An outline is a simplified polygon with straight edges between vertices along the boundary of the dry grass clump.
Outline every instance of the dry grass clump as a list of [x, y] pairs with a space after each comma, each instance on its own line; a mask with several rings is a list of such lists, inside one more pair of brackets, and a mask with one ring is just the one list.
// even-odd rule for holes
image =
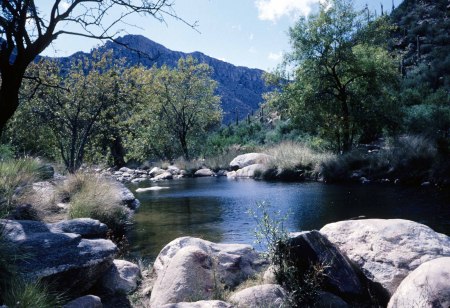
[[123, 205], [119, 196], [116, 191], [116, 187], [112, 181], [103, 177], [100, 177], [94, 174], [84, 173], [78, 173], [70, 175], [59, 190], [60, 197], [63, 201], [70, 202], [69, 215], [70, 219], [79, 218], [91, 218], [96, 219], [104, 223], [115, 232], [119, 233], [123, 232], [129, 221], [129, 210]]
[[286, 141], [264, 150], [264, 153], [273, 157], [269, 164], [267, 169], [261, 176], [267, 179], [273, 178], [284, 179], [300, 179], [306, 176], [312, 177], [318, 174], [322, 163], [331, 159], [335, 156], [330, 153], [321, 153], [313, 151], [312, 149], [302, 144], [290, 141]]

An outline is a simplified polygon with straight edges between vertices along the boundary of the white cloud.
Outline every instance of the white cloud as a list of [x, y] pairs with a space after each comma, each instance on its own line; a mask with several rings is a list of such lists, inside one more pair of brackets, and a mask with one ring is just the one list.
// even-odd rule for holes
[[231, 28], [232, 30], [240, 32], [242, 31], [242, 27], [239, 23], [239, 25], [232, 25]]
[[262, 20], [268, 20], [274, 22], [284, 16], [288, 16], [296, 18], [302, 15], [306, 16], [310, 14], [313, 8], [313, 6], [324, 2], [324, 0], [256, 0], [255, 3], [259, 13], [258, 17]]
[[252, 32], [249, 36], [249, 40], [252, 41], [254, 39], [254, 35]]
[[270, 52], [268, 56], [268, 58], [269, 60], [278, 62], [279, 61], [282, 59], [282, 53], [281, 51], [277, 53]]
[[59, 5], [59, 9], [65, 11], [70, 7], [70, 4], [66, 1], [62, 1]]

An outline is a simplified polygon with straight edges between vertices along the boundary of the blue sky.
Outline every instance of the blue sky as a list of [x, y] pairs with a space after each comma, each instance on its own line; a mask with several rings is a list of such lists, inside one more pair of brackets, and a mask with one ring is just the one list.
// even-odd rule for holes
[[[189, 22], [198, 22], [197, 32], [181, 22], [168, 17], [165, 24], [149, 17], [143, 18], [134, 16], [128, 23], [138, 26], [122, 25], [125, 30], [124, 34], [141, 34], [173, 50], [188, 52], [199, 51], [211, 56], [237, 65], [268, 70], [272, 70], [280, 62], [282, 53], [290, 50], [289, 39], [287, 34], [289, 27], [293, 25], [297, 17], [301, 15], [306, 15], [315, 10], [320, 0], [175, 0], [174, 8], [178, 16]], [[88, 51], [100, 43], [99, 41], [83, 38], [68, 36], [62, 36], [44, 51], [44, 55], [55, 56], [67, 56], [77, 51]], [[392, 6], [392, 0], [355, 0], [355, 8], [363, 8], [367, 3], [372, 11], [377, 10], [379, 14], [381, 4], [390, 11]], [[45, 0], [41, 6], [41, 10], [45, 12], [49, 1]], [[394, 0], [396, 6], [400, 4], [402, 0]]]

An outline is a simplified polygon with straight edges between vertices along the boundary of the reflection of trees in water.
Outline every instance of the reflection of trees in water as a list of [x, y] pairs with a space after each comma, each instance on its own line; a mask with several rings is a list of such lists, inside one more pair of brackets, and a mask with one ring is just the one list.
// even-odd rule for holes
[[215, 242], [222, 242], [224, 232], [221, 228], [222, 217], [223, 213], [222, 205], [217, 198], [165, 198], [164, 199], [152, 200], [151, 204], [143, 204], [135, 218], [136, 222], [136, 228], [130, 233], [130, 240], [133, 245], [132, 250], [137, 251], [145, 257], [154, 258], [164, 246], [174, 239], [183, 236], [192, 236]]

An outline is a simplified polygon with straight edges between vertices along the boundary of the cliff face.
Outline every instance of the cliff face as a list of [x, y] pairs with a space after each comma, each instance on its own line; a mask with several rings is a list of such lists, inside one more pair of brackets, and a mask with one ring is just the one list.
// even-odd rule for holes
[[[132, 65], [141, 64], [147, 67], [151, 67], [155, 64], [159, 67], [165, 64], [170, 67], [175, 67], [179, 59], [189, 56], [193, 57], [202, 63], [206, 63], [213, 68], [214, 72], [212, 78], [218, 82], [217, 94], [221, 96], [222, 100], [222, 107], [224, 111], [224, 124], [234, 120], [236, 109], [240, 118], [244, 117], [253, 110], [257, 109], [262, 100], [262, 93], [269, 91], [262, 79], [263, 71], [258, 69], [252, 69], [245, 67], [239, 67], [208, 56], [200, 52], [186, 53], [170, 50], [163, 46], [151, 40], [139, 35], [127, 35], [118, 39], [119, 42], [129, 47], [128, 48], [112, 42], [108, 42], [104, 45], [98, 48], [99, 51], [104, 51], [112, 49], [113, 53], [116, 58], [125, 58], [128, 65]], [[64, 62], [80, 56], [82, 53], [76, 53], [70, 57], [62, 60]], [[141, 54], [132, 50], [140, 51]]]
[[397, 27], [392, 39], [391, 48], [401, 56], [403, 64], [402, 67], [404, 75], [414, 75], [418, 82], [425, 83], [433, 89], [444, 87], [450, 87], [450, 0], [404, 0], [400, 6], [392, 13], [391, 17], [393, 22]]

